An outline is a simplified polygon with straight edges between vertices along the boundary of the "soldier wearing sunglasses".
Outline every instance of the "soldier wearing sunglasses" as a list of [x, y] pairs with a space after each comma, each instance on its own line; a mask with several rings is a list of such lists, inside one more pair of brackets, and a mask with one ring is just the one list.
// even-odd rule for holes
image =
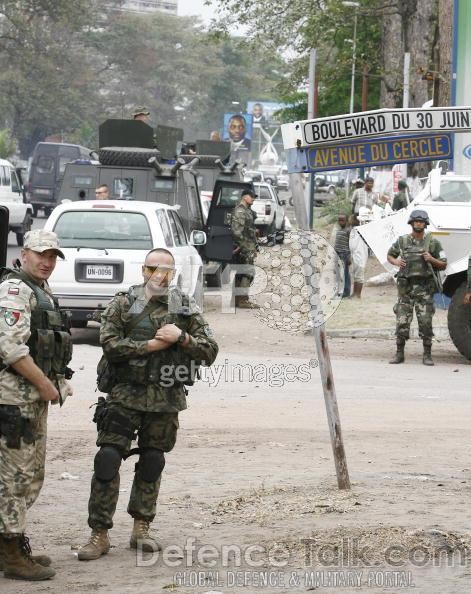
[[[99, 377], [98, 388], [108, 393], [107, 398], [99, 400], [94, 419], [97, 423], [99, 450], [95, 457], [89, 504], [89, 525], [92, 530], [88, 543], [78, 551], [79, 560], [94, 560], [109, 552], [110, 546], [108, 531], [113, 527], [113, 517], [118, 499], [120, 482], [119, 469], [123, 460], [136, 452], [138, 456], [127, 512], [135, 519], [129, 546], [136, 550], [139, 541], [143, 550], [152, 552], [162, 548], [149, 534], [149, 527], [155, 516], [161, 476], [165, 463], [164, 453], [172, 450], [175, 444], [179, 425], [178, 413], [186, 408], [187, 385], [193, 385], [196, 368], [201, 365], [210, 366], [214, 361], [219, 350], [211, 330], [194, 302], [171, 285], [176, 270], [173, 255], [165, 249], [155, 249], [147, 254], [142, 270], [143, 283], [115, 296], [103, 314], [100, 332], [100, 342], [103, 348], [105, 361], [106, 381]], [[131, 451], [131, 444], [136, 438], [138, 448]]]

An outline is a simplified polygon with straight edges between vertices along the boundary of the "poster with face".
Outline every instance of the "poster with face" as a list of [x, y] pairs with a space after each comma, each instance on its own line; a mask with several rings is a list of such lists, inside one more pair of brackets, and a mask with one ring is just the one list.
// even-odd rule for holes
[[231, 151], [240, 150], [250, 150], [252, 136], [253, 116], [250, 114], [240, 114], [226, 113], [224, 116], [224, 126], [223, 139], [231, 141]]
[[276, 112], [287, 106], [285, 104], [265, 101], [249, 101], [247, 104], [247, 112], [253, 116], [253, 126], [262, 126], [273, 125], [279, 123], [275, 115]]

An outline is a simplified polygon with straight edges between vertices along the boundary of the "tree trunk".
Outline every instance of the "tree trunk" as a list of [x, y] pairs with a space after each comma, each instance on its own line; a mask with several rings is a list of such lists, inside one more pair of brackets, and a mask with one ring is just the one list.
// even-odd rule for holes
[[438, 45], [438, 71], [440, 76], [439, 83], [438, 96], [436, 100], [436, 105], [441, 106], [445, 106], [450, 105], [451, 101], [452, 54], [453, 32], [453, 0], [439, 0], [438, 11], [438, 30], [439, 34]]

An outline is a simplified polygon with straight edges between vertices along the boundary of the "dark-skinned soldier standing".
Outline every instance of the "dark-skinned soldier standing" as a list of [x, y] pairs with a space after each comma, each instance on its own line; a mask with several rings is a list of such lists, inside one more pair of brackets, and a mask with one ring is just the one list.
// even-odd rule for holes
[[408, 222], [412, 227], [412, 232], [399, 238], [390, 248], [387, 256], [388, 262], [398, 267], [397, 280], [398, 299], [394, 307], [394, 311], [396, 315], [396, 337], [397, 351], [390, 363], [395, 364], [404, 362], [404, 354], [405, 342], [409, 337], [410, 327], [415, 307], [419, 330], [419, 334], [423, 341], [423, 365], [434, 365], [431, 355], [431, 350], [433, 334], [432, 320], [435, 309], [433, 301], [433, 295], [438, 289], [434, 276], [434, 270], [445, 270], [447, 263], [445, 253], [439, 241], [430, 234], [425, 234], [425, 229], [429, 222], [428, 214], [422, 210], [413, 210], [410, 215]]
[[[88, 543], [78, 551], [79, 560], [93, 560], [109, 552], [110, 545], [108, 531], [113, 525], [113, 518], [118, 500], [120, 483], [119, 470], [122, 460], [129, 456], [131, 444], [137, 433], [139, 458], [136, 468], [127, 511], [135, 519], [129, 545], [135, 550], [140, 540], [144, 551], [160, 550], [160, 545], [149, 536], [149, 527], [155, 516], [161, 476], [165, 463], [164, 453], [172, 450], [176, 442], [179, 412], [187, 407], [185, 385], [192, 385], [196, 366], [212, 364], [219, 350], [208, 324], [199, 312], [195, 303], [177, 289], [168, 288], [175, 272], [175, 262], [171, 253], [164, 249], [154, 249], [147, 254], [142, 270], [144, 282], [116, 295], [103, 314], [100, 332], [100, 341], [105, 357], [99, 365], [99, 390], [108, 393], [106, 401], [102, 400], [97, 407], [95, 416], [98, 432], [97, 445], [100, 449], [95, 457], [89, 504], [89, 525], [92, 530]], [[100, 368], [103, 361], [108, 362], [108, 367]]]
[[234, 259], [236, 263], [244, 265], [244, 270], [236, 275], [235, 286], [243, 294], [236, 294], [235, 301], [236, 307], [248, 309], [259, 309], [258, 305], [250, 301], [248, 295], [248, 291], [254, 279], [254, 270], [253, 266], [257, 249], [257, 234], [254, 221], [257, 215], [251, 208], [254, 201], [257, 196], [251, 189], [242, 191], [240, 201], [233, 210], [231, 222], [231, 229], [233, 237], [234, 247]]

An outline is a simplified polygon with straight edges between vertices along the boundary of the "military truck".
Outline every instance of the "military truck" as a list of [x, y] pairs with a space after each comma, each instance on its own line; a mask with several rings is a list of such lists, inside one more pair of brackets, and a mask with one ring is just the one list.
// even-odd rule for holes
[[[194, 230], [205, 230], [208, 243], [198, 249], [205, 263], [205, 278], [207, 286], [220, 286], [222, 269], [232, 260], [232, 247], [229, 258], [226, 249], [220, 250], [220, 215], [216, 214], [217, 224], [211, 223], [216, 213], [223, 209], [227, 215], [223, 219], [223, 227], [230, 230], [230, 215], [227, 204], [217, 207], [219, 194], [227, 190], [233, 197], [244, 188], [253, 188], [252, 184], [241, 181], [241, 164], [237, 162], [230, 165], [225, 164], [229, 143], [196, 141], [196, 154], [177, 155], [183, 140], [183, 131], [177, 128], [157, 126], [155, 130], [143, 122], [131, 120], [108, 120], [99, 127], [98, 162], [79, 160], [67, 164], [60, 190], [59, 201], [68, 200], [73, 201], [94, 199], [96, 185], [107, 184], [110, 190], [110, 198], [115, 199], [149, 201], [179, 206], [179, 214], [188, 235]], [[201, 190], [209, 191], [216, 199], [211, 201], [210, 215], [202, 209]]]
[[408, 216], [411, 210], [420, 208], [427, 212], [431, 223], [428, 230], [439, 239], [447, 255], [447, 267], [443, 277], [443, 296], [436, 301], [448, 308], [448, 327], [451, 339], [458, 350], [467, 359], [471, 360], [471, 306], [463, 304], [463, 298], [466, 291], [468, 260], [471, 250], [471, 175], [465, 176], [449, 172], [443, 175], [440, 169], [435, 169], [430, 173], [424, 188], [407, 208], [395, 214], [359, 227], [360, 232], [385, 268], [396, 271], [386, 260], [387, 250], [399, 235], [411, 232], [407, 222]]

